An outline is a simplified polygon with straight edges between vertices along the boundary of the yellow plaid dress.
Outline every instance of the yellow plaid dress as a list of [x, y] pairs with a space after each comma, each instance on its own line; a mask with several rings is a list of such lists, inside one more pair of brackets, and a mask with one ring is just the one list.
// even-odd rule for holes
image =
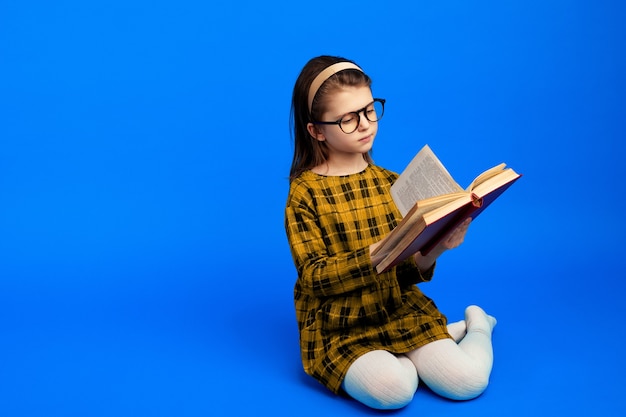
[[305, 372], [337, 394], [340, 390], [342, 381], [348, 368], [355, 359], [371, 350], [381, 349], [396, 353], [405, 353], [436, 340], [450, 337], [446, 329], [447, 320], [432, 301], [421, 292], [415, 284], [432, 279], [434, 267], [420, 273], [412, 257], [389, 271], [377, 275], [369, 255], [369, 245], [379, 240], [394, 228], [401, 216], [394, 204], [389, 191], [391, 185], [397, 178], [397, 174], [375, 165], [369, 165], [363, 172], [345, 176], [323, 176], [307, 171], [291, 182], [285, 215], [285, 228], [298, 275], [294, 290], [295, 309], [300, 333], [301, 356]]

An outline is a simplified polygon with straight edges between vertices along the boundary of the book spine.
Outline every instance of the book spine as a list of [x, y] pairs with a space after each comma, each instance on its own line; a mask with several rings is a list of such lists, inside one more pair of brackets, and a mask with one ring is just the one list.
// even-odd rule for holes
[[483, 199], [475, 194], [476, 193], [471, 193], [471, 197], [472, 205], [477, 208], [478, 208], [482, 207], [483, 203]]

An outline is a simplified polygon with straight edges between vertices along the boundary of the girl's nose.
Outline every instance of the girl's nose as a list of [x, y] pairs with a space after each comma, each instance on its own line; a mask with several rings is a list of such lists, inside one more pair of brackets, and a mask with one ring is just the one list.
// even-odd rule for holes
[[362, 130], [368, 129], [370, 125], [370, 121], [365, 116], [365, 111], [361, 111], [363, 112], [359, 113], [359, 129]]

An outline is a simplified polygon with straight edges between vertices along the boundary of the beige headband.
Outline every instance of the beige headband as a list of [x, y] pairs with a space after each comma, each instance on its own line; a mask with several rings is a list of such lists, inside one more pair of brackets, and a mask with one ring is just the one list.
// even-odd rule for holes
[[310, 113], [313, 101], [313, 100], [318, 90], [325, 81], [333, 75], [343, 70], [350, 69], [355, 69], [363, 72], [363, 70], [355, 64], [351, 62], [345, 62], [345, 61], [331, 65], [318, 74], [312, 83], [309, 90], [308, 101], [308, 108]]

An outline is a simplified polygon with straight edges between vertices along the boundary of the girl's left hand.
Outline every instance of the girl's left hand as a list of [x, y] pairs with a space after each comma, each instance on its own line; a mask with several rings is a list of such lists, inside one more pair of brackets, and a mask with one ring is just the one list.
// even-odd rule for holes
[[441, 243], [444, 249], [452, 249], [457, 247], [463, 243], [466, 234], [472, 219], [468, 218], [456, 228], [452, 231], [445, 237]]
[[438, 245], [433, 248], [429, 254], [425, 256], [418, 252], [414, 255], [417, 265], [420, 270], [425, 270], [431, 267], [439, 256], [445, 252], [446, 250], [455, 248], [462, 244], [472, 219], [468, 218], [456, 228], [447, 235]]

